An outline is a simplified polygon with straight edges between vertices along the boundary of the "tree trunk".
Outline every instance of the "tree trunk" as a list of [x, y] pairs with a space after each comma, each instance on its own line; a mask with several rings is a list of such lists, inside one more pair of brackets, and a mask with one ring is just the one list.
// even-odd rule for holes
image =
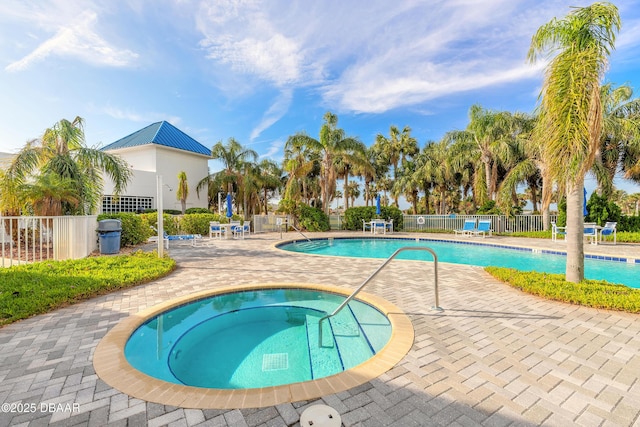
[[551, 203], [552, 197], [552, 183], [550, 179], [546, 175], [546, 168], [544, 169], [538, 165], [540, 169], [542, 177], [541, 207], [543, 218], [543, 229], [546, 231], [550, 230], [551, 226], [550, 221], [550, 212], [549, 208]]
[[348, 186], [349, 172], [349, 168], [347, 167], [345, 172], [344, 183], [345, 206], [345, 210], [349, 208], [349, 195]]
[[583, 207], [583, 178], [574, 183], [567, 183], [567, 223], [566, 227], [567, 249], [566, 272], [566, 280], [570, 282], [577, 283], [584, 279], [584, 230]]

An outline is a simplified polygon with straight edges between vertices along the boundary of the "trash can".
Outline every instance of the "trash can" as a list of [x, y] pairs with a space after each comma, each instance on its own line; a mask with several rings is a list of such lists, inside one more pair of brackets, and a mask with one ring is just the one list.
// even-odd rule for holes
[[119, 254], [121, 234], [121, 221], [117, 219], [108, 219], [99, 221], [97, 231], [99, 234], [99, 246], [101, 254]]

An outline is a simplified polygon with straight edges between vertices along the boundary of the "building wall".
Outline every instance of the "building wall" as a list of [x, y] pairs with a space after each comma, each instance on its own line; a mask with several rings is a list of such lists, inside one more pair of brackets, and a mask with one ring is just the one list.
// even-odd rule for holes
[[[118, 155], [130, 164], [133, 169], [133, 176], [123, 195], [134, 196], [148, 196], [154, 198], [153, 206], [157, 209], [157, 174], [162, 175], [163, 183], [163, 209], [170, 209], [181, 210], [181, 204], [177, 197], [178, 173], [183, 170], [186, 174], [189, 187], [189, 195], [187, 199], [187, 208], [198, 207], [207, 208], [207, 191], [202, 191], [199, 199], [196, 194], [196, 187], [199, 181], [208, 176], [208, 158], [198, 154], [151, 144], [143, 146], [118, 150], [110, 150], [109, 153]], [[103, 194], [113, 194], [113, 182], [106, 177]]]

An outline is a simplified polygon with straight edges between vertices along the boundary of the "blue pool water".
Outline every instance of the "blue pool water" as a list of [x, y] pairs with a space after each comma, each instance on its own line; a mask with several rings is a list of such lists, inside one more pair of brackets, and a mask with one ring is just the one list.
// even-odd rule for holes
[[199, 387], [228, 389], [265, 387], [311, 380], [335, 374], [351, 368], [370, 358], [385, 346], [391, 335], [391, 326], [388, 319], [375, 308], [355, 299], [337, 315], [323, 322], [323, 344], [319, 345], [318, 320], [336, 308], [346, 297], [332, 293], [299, 289], [263, 289], [222, 294], [184, 305], [156, 316], [138, 328], [129, 339], [125, 348], [125, 356], [132, 366], [149, 375], [169, 382]]
[[[334, 239], [319, 239], [310, 241], [300, 241], [277, 246], [284, 250], [311, 254], [353, 257], [388, 258], [395, 250], [405, 246], [428, 246], [436, 252], [439, 262], [444, 262], [480, 266], [488, 266], [509, 267], [524, 271], [534, 271], [565, 274], [566, 256], [540, 251], [534, 252], [530, 249], [499, 247], [468, 242], [443, 241], [424, 239], [417, 239], [353, 238], [336, 238]], [[624, 262], [585, 258], [585, 277], [590, 279], [604, 280], [640, 289], [640, 263]], [[420, 251], [408, 251], [399, 255], [399, 259], [425, 260], [432, 261], [432, 257], [429, 253]]]

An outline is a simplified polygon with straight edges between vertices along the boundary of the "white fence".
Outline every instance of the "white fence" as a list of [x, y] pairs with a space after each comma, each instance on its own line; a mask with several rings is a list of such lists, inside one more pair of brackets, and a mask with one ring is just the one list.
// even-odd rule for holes
[[49, 217], [36, 216], [6, 217], [0, 216], [0, 267], [8, 267], [35, 261], [52, 260], [77, 259], [85, 257], [97, 249], [97, 216], [71, 216]]
[[[495, 232], [521, 232], [538, 231], [543, 230], [543, 215], [518, 215], [511, 217], [507, 217], [503, 215], [461, 215], [453, 214], [451, 215], [403, 215], [403, 227], [404, 231], [418, 231], [427, 229], [448, 230], [462, 229], [465, 220], [469, 219], [484, 220], [491, 220], [492, 228]], [[554, 223], [557, 219], [557, 215], [550, 215], [550, 221]]]
[[[281, 230], [281, 224], [287, 224], [289, 220], [289, 215], [276, 215], [270, 214], [268, 215], [254, 215], [252, 221], [254, 229], [254, 233], [277, 232]], [[283, 228], [284, 232], [286, 230]]]

